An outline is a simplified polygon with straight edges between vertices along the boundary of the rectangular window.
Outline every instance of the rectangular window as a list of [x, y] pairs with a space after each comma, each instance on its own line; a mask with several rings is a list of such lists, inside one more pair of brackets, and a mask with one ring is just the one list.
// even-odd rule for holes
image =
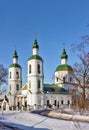
[[70, 104], [70, 100], [68, 100], [68, 106]]
[[56, 106], [57, 105], [57, 101], [55, 99], [54, 101], [54, 105]]
[[61, 100], [61, 104], [63, 105], [63, 100]]
[[40, 74], [40, 64], [38, 64], [38, 74]]
[[16, 85], [16, 89], [18, 92], [19, 88], [19, 84]]
[[38, 80], [38, 89], [40, 89], [40, 80]]
[[57, 77], [56, 79], [58, 83], [59, 78]]
[[10, 74], [10, 80], [12, 78], [11, 75], [11, 71]]
[[29, 75], [31, 72], [31, 65], [29, 65]]
[[47, 100], [47, 106], [49, 106], [49, 100]]
[[17, 104], [18, 108], [20, 105], [19, 101]]
[[16, 71], [16, 78], [19, 79], [19, 73], [20, 72]]
[[27, 107], [27, 101], [25, 101], [25, 107]]

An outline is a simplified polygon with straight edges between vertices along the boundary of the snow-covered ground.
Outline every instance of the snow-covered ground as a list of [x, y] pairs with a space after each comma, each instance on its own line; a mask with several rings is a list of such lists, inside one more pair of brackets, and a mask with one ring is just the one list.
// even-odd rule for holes
[[3, 113], [5, 114], [0, 113], [0, 130], [13, 130], [11, 129], [16, 130], [89, 130], [89, 123], [81, 122], [70, 121], [57, 119], [51, 118], [44, 116], [43, 116], [29, 112], [9, 112], [7, 113]]

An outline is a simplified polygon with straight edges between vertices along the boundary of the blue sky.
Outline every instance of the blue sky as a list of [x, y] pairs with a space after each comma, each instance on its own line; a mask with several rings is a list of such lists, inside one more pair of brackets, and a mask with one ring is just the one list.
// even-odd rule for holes
[[54, 81], [53, 77], [55, 69], [60, 63], [60, 56], [62, 52], [63, 47], [64, 47], [63, 43], [65, 43], [65, 47], [68, 55], [69, 55], [68, 63], [71, 65], [77, 60], [75, 56], [72, 54], [71, 49], [71, 44], [73, 43], [77, 43], [81, 41], [80, 37], [83, 35], [89, 34], [89, 27], [88, 29], [87, 25], [89, 22], [89, 0], [1, 0], [0, 3], [0, 64], [2, 64], [6, 67], [8, 68], [12, 62], [12, 58], [14, 50], [16, 49], [18, 53], [19, 57], [19, 63], [22, 67], [23, 69], [22, 74], [23, 72], [23, 83], [25, 83], [27, 79], [27, 62], [28, 58], [32, 55], [32, 47], [35, 37], [35, 31], [37, 34], [36, 38], [37, 36], [38, 43], [40, 47], [39, 54], [44, 60], [44, 82], [47, 83], [53, 83]]

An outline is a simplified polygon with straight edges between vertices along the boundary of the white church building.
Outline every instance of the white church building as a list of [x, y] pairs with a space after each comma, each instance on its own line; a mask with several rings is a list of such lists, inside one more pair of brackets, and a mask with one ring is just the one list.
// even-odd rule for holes
[[55, 69], [55, 83], [53, 84], [44, 84], [44, 73], [43, 60], [39, 54], [39, 46], [37, 41], [36, 38], [34, 42], [32, 48], [33, 52], [32, 56], [30, 56], [27, 62], [27, 82], [22, 87], [22, 69], [20, 65], [18, 63], [18, 55], [15, 49], [13, 57], [13, 62], [10, 66], [9, 68], [8, 81], [8, 90], [9, 106], [17, 108], [16, 107], [20, 108], [23, 107], [27, 109], [28, 107], [31, 108], [45, 108], [49, 107], [52, 108], [54, 107], [59, 108], [62, 106], [67, 106], [72, 104], [73, 103], [72, 99], [72, 95], [69, 92], [71, 86], [68, 83], [72, 82], [73, 79], [72, 78], [73, 70], [71, 66], [67, 64], [68, 56], [65, 49], [63, 49], [63, 51], [61, 55], [61, 65], [57, 65], [59, 66]]

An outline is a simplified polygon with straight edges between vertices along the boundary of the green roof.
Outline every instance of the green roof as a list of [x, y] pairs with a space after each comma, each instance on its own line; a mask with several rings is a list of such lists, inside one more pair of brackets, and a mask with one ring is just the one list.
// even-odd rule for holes
[[35, 40], [33, 46], [33, 48], [37, 48], [38, 50], [39, 46], [36, 39]]
[[58, 86], [55, 84], [44, 84], [44, 92], [46, 92], [47, 94], [47, 92], [51, 93], [60, 94], [68, 94], [68, 91], [63, 88]]
[[38, 55], [32, 55], [28, 60], [28, 61], [31, 60], [35, 59], [40, 60], [44, 60]]
[[64, 65], [59, 65], [56, 69], [56, 71], [73, 71], [72, 67], [66, 64], [62, 64]]
[[11, 64], [9, 68], [13, 67], [20, 68], [22, 67], [18, 64], [16, 63], [13, 64]]
[[15, 49], [13, 56], [13, 58], [18, 58], [18, 56], [16, 51]]
[[68, 58], [68, 54], [67, 56], [66, 52], [64, 48], [61, 56], [61, 59], [65, 59], [63, 58], [67, 59]]

